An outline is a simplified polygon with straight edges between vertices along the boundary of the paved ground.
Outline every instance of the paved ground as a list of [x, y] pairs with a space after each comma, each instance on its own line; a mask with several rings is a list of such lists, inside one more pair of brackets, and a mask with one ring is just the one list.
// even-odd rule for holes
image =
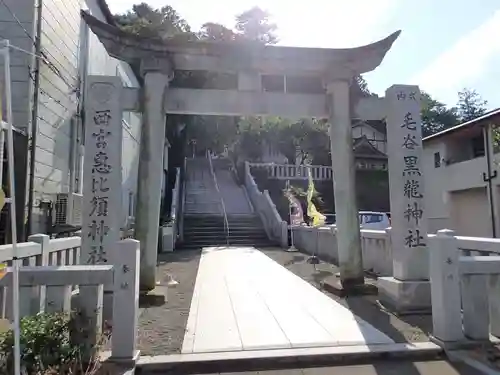
[[[364, 296], [340, 298], [326, 291], [322, 290], [322, 292], [351, 310], [355, 314], [381, 331], [397, 342], [422, 342], [430, 340], [428, 336], [432, 329], [432, 319], [431, 315], [411, 315], [398, 317], [381, 309], [377, 302], [377, 296]], [[281, 249], [262, 249], [263, 253], [267, 255], [295, 274], [307, 281], [316, 287], [320, 289], [320, 282], [326, 278], [331, 276], [338, 272], [338, 268], [335, 265], [322, 262], [315, 267], [307, 262], [309, 255], [298, 252], [292, 253], [285, 252]], [[375, 283], [375, 280], [367, 279], [367, 282], [371, 282]]]
[[[416, 362], [406, 361], [381, 361], [370, 364], [365, 364], [345, 366], [322, 367], [306, 368], [291, 368], [278, 370], [239, 372], [225, 372], [211, 373], [208, 375], [214, 375], [218, 374], [223, 375], [484, 375], [484, 374], [461, 363], [452, 363], [441, 360]], [[140, 375], [168, 375], [172, 374], [181, 375], [188, 375], [175, 372], [168, 372], [163, 372], [153, 373], [141, 372]]]
[[[168, 281], [167, 275], [171, 274], [180, 284], [168, 290], [168, 303], [160, 306], [141, 306], [141, 315], [139, 321], [139, 330], [138, 345], [143, 355], [160, 355], [176, 353], [180, 353], [185, 332], [201, 251], [179, 251], [169, 254], [161, 255], [158, 270], [159, 279], [164, 282]], [[382, 311], [375, 303], [377, 297], [350, 297], [345, 299], [340, 299], [332, 295], [324, 293], [350, 309], [357, 315], [384, 333], [396, 342], [404, 342], [427, 341], [429, 332], [432, 325], [430, 316], [416, 316], [399, 318], [391, 314]], [[307, 263], [308, 255], [297, 253], [289, 253], [277, 248], [275, 249], [261, 249], [264, 253], [303, 279], [318, 287], [321, 280], [337, 272], [334, 266], [323, 263], [315, 267]]]

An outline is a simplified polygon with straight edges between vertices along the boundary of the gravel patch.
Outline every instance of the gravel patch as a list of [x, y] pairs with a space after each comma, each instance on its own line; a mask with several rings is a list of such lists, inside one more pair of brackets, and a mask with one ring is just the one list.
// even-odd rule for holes
[[158, 294], [167, 291], [166, 285], [170, 274], [179, 284], [168, 288], [167, 295], [167, 302], [160, 306], [140, 306], [140, 312], [138, 332], [138, 347], [142, 355], [162, 355], [180, 353], [184, 337], [188, 317], [201, 254], [201, 250], [190, 251], [183, 250], [172, 253], [159, 255], [159, 265], [157, 269], [158, 279], [162, 285], [158, 289]]
[[[361, 296], [341, 298], [320, 288], [320, 282], [326, 278], [331, 276], [338, 272], [338, 267], [332, 264], [323, 262], [315, 266], [306, 262], [310, 255], [299, 252], [288, 253], [280, 249], [259, 249], [265, 254], [298, 276], [305, 280], [339, 303], [348, 308], [359, 317], [366, 321], [398, 343], [407, 342], [420, 342], [429, 341], [429, 335], [432, 330], [432, 319], [431, 315], [417, 315], [397, 316], [381, 309], [377, 303], [377, 296]], [[373, 279], [367, 279], [367, 282], [377, 282]]]

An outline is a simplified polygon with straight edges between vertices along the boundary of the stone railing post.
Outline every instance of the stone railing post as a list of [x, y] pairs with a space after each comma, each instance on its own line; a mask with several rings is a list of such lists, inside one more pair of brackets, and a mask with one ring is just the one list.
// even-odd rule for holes
[[428, 240], [430, 257], [429, 265], [431, 289], [432, 312], [433, 326], [433, 336], [442, 343], [461, 341], [464, 337], [462, 330], [461, 301], [459, 271], [459, 252], [456, 239], [452, 230], [439, 230], [435, 237]]
[[[286, 221], [281, 221], [281, 247], [284, 248], [288, 248], [288, 225]], [[289, 229], [292, 230], [292, 229], [293, 228]]]
[[489, 293], [490, 319], [490, 330], [492, 335], [496, 337], [500, 337], [500, 276], [490, 276]]
[[464, 336], [473, 340], [477, 340], [488, 341], [490, 333], [489, 295], [488, 290], [488, 280], [491, 276], [486, 274], [482, 275], [469, 275], [462, 275], [460, 280], [463, 315], [462, 319], [463, 323], [463, 330]]
[[140, 242], [132, 239], [126, 239], [118, 243], [117, 250], [121, 253], [114, 266], [113, 325], [112, 352], [110, 360], [119, 362], [128, 361], [134, 362], [138, 355], [136, 344], [136, 340], [138, 316], [139, 280], [140, 258]]
[[246, 186], [248, 186], [247, 184], [249, 183], [248, 178], [250, 175], [250, 166], [248, 161], [245, 161], [244, 163], [245, 177], [244, 175], [245, 180], [244, 182]]
[[[45, 234], [36, 234], [29, 236], [28, 241], [38, 243], [41, 248], [41, 254], [36, 257], [36, 266], [49, 266], [50, 248], [50, 237]], [[47, 294], [47, 287], [45, 285], [33, 287], [37, 289], [35, 293], [36, 295], [35, 299], [32, 302], [32, 310], [38, 312], [44, 312], [46, 308]]]
[[393, 270], [392, 253], [392, 227], [389, 227], [385, 229], [386, 235], [386, 240], [384, 241], [384, 245], [385, 247], [384, 252], [386, 255], [386, 259], [388, 259], [388, 263], [384, 266], [384, 273], [389, 276], [392, 275]]

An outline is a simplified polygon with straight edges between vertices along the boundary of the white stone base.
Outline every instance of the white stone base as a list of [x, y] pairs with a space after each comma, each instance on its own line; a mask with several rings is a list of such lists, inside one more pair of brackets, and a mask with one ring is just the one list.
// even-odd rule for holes
[[172, 252], [174, 251], [174, 247], [173, 228], [170, 226], [163, 226], [160, 231], [161, 235], [160, 244], [161, 242], [161, 252], [163, 253], [168, 252]]
[[379, 301], [383, 306], [395, 311], [398, 314], [425, 313], [431, 313], [431, 296], [430, 281], [406, 281], [398, 280], [393, 277], [382, 277], [377, 280], [378, 294]]

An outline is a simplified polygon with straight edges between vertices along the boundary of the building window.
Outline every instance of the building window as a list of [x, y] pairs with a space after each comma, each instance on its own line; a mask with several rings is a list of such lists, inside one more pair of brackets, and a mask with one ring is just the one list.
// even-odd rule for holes
[[484, 138], [482, 134], [480, 135], [475, 137], [471, 139], [473, 156], [474, 158], [481, 157], [485, 156], [485, 151]]
[[441, 165], [441, 161], [440, 152], [435, 152], [434, 155], [434, 164], [435, 168], [439, 168]]

